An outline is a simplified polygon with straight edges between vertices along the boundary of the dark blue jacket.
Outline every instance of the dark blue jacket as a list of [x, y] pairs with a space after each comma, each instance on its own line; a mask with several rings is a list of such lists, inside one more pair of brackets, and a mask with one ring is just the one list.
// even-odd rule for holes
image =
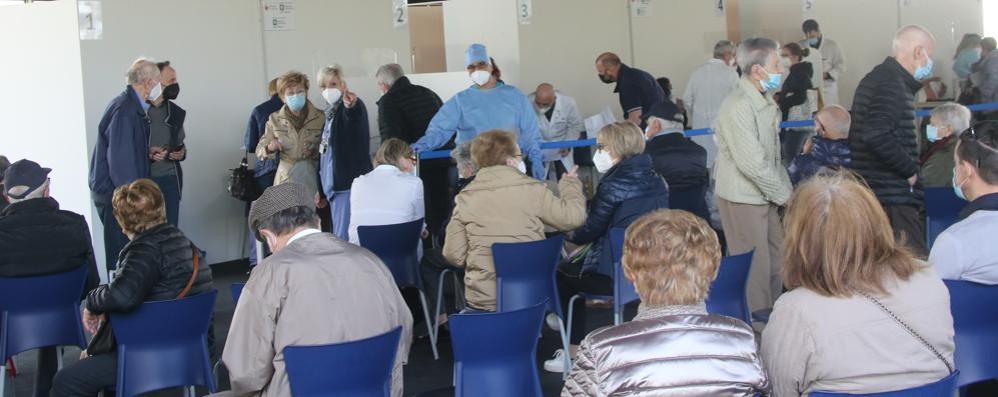
[[666, 99], [664, 92], [653, 76], [642, 70], [630, 67], [625, 64], [621, 64], [618, 74], [617, 83], [614, 89], [614, 93], [619, 93], [619, 99], [623, 114], [625, 119], [631, 111], [640, 109], [643, 115], [640, 127], [644, 129], [646, 125], [645, 120], [650, 113], [652, 106]]
[[333, 151], [334, 155], [333, 190], [338, 191], [350, 190], [354, 178], [370, 172], [373, 168], [370, 153], [370, 135], [368, 115], [364, 102], [358, 98], [354, 106], [348, 109], [340, 101], [326, 109], [325, 113], [326, 117], [324, 131], [329, 130], [329, 142], [326, 142]]
[[[284, 104], [279, 95], [274, 94], [269, 100], [260, 104], [254, 108], [249, 119], [244, 138], [245, 150], [250, 153], [255, 152], [260, 139], [264, 134], [266, 130], [266, 124], [271, 114], [280, 110]], [[280, 159], [280, 154], [278, 151], [273, 159], [263, 160], [257, 159], [254, 168], [254, 175], [258, 177], [271, 172], [276, 172]]]
[[90, 161], [89, 188], [101, 199], [109, 200], [115, 188], [149, 176], [150, 165], [148, 143], [150, 130], [148, 117], [133, 88], [129, 86], [109, 103], [99, 124], [97, 141]]
[[815, 136], [812, 140], [813, 145], [810, 153], [797, 155], [788, 167], [788, 173], [792, 182], [795, 186], [817, 174], [822, 168], [837, 169], [850, 166], [850, 154], [849, 143], [847, 139], [837, 140], [830, 140]]
[[570, 235], [569, 240], [577, 244], [595, 242], [587, 255], [583, 268], [583, 272], [596, 272], [607, 275], [613, 275], [613, 265], [610, 247], [609, 233], [612, 228], [625, 227], [642, 215], [661, 208], [668, 208], [669, 190], [663, 178], [656, 173], [652, 167], [652, 161], [650, 155], [642, 154], [622, 160], [608, 171], [600, 182], [590, 206], [585, 224]]

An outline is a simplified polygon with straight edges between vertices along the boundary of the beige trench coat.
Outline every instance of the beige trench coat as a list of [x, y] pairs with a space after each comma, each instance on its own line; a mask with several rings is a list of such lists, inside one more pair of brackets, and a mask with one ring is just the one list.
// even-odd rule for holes
[[266, 129], [255, 150], [257, 157], [262, 160], [271, 159], [275, 157], [276, 152], [271, 152], [266, 148], [275, 138], [283, 145], [283, 149], [280, 153], [280, 160], [275, 177], [274, 185], [287, 182], [291, 180], [305, 185], [312, 191], [318, 192], [318, 170], [319, 146], [325, 119], [323, 112], [307, 101], [306, 106], [308, 113], [303, 128], [299, 130], [295, 130], [290, 120], [290, 112], [286, 105], [270, 116], [266, 125]]
[[291, 396], [282, 350], [289, 345], [311, 345], [335, 343], [363, 339], [384, 333], [399, 326], [403, 327], [393, 370], [392, 396], [402, 396], [402, 368], [407, 359], [412, 339], [412, 317], [388, 269], [375, 255], [363, 248], [338, 239], [327, 233], [315, 233], [298, 239], [266, 259], [254, 269], [236, 307], [222, 358], [230, 374], [232, 390], [221, 394], [231, 396]]
[[564, 177], [559, 184], [560, 198], [542, 182], [521, 173], [513, 167], [502, 165], [481, 169], [471, 183], [457, 196], [452, 218], [447, 227], [445, 244], [443, 250], [445, 257], [452, 263], [460, 267], [466, 267], [465, 278], [467, 304], [477, 309], [494, 311], [496, 307], [496, 280], [491, 248], [493, 243], [525, 242], [545, 239], [544, 229], [546, 224], [562, 231], [574, 230], [585, 222], [586, 211], [581, 182], [576, 178]]

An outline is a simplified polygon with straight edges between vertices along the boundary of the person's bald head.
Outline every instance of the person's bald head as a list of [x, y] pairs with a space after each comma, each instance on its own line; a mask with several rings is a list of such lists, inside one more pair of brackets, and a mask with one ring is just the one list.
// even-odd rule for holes
[[821, 131], [819, 134], [826, 139], [836, 140], [847, 139], [851, 123], [851, 117], [848, 111], [844, 107], [837, 105], [827, 105], [814, 116], [817, 122]]
[[899, 29], [895, 35], [893, 41], [893, 55], [900, 64], [913, 74], [917, 68], [926, 64], [933, 55], [934, 51], [935, 39], [931, 32], [918, 25], [908, 25]]
[[555, 91], [553, 85], [546, 83], [541, 83], [537, 88], [535, 92], [535, 102], [538, 107], [542, 108], [552, 106], [555, 100]]

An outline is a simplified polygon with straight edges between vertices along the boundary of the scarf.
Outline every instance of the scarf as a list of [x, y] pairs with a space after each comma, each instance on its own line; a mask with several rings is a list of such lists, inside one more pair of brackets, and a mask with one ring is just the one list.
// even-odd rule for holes
[[307, 103], [306, 104], [299, 113], [300, 114], [296, 115], [288, 107], [288, 113], [287, 111], [288, 118], [295, 130], [299, 131], [303, 128], [309, 113], [309, 107]]
[[929, 148], [921, 157], [919, 161], [919, 166], [924, 166], [930, 157], [935, 153], [944, 150], [945, 148], [956, 135], [952, 133], [952, 135], [946, 137], [938, 140], [932, 144]]

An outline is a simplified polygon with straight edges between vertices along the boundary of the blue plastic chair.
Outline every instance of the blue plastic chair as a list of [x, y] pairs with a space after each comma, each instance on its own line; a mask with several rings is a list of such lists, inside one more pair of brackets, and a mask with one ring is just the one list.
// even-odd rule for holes
[[429, 310], [426, 299], [425, 290], [420, 271], [420, 258], [418, 252], [421, 233], [423, 229], [423, 219], [410, 222], [390, 225], [368, 226], [358, 226], [357, 231], [361, 246], [369, 250], [380, 258], [389, 269], [393, 276], [399, 288], [413, 287], [418, 290], [426, 324], [430, 338], [432, 351], [435, 359], [439, 358], [437, 347], [437, 339], [435, 323], [430, 317]]
[[877, 397], [949, 397], [954, 395], [956, 388], [956, 381], [959, 376], [960, 370], [953, 373], [938, 381], [918, 387], [902, 390], [886, 392], [862, 394], [856, 394], [816, 391], [809, 393], [810, 397], [841, 397], [854, 396]]
[[[555, 277], [564, 241], [563, 234], [543, 240], [519, 243], [494, 243], [492, 248], [497, 284], [497, 312], [508, 312], [528, 308], [542, 302], [547, 302], [547, 311], [554, 313], [561, 321], [560, 333], [564, 350], [568, 352], [568, 339]], [[566, 353], [566, 366], [571, 364]]]
[[933, 245], [935, 239], [947, 228], [956, 222], [960, 211], [966, 206], [967, 202], [956, 195], [951, 187], [935, 187], [925, 189], [926, 233], [926, 240], [929, 248]]
[[230, 290], [234, 306], [237, 305], [243, 289], [247, 283], [232, 283], [230, 286]]
[[[620, 325], [623, 321], [623, 309], [626, 304], [639, 300], [640, 298], [637, 294], [633, 284], [623, 275], [621, 260], [623, 251], [623, 244], [626, 228], [614, 228], [610, 230], [611, 248], [611, 253], [614, 263], [614, 292], [612, 296], [605, 296], [585, 293], [576, 295], [572, 297], [569, 303], [568, 324], [571, 324], [573, 320], [573, 304], [576, 299], [595, 298], [613, 298], [614, 325]], [[571, 332], [569, 329], [568, 334], [569, 341], [571, 336]]]
[[498, 313], [458, 314], [450, 316], [450, 323], [454, 357], [455, 396], [492, 397], [516, 396], [521, 397], [542, 396], [536, 357], [538, 338], [547, 303], [541, 302], [533, 306], [521, 310]]
[[998, 313], [995, 309], [998, 305], [998, 286], [990, 286], [967, 281], [943, 280], [950, 292], [951, 310], [954, 322], [955, 334], [955, 365], [961, 372], [957, 386], [961, 387], [979, 382], [998, 378], [998, 318]]
[[22, 352], [38, 348], [52, 346], [77, 346], [84, 349], [86, 343], [81, 323], [80, 300], [85, 286], [88, 266], [84, 265], [77, 269], [59, 274], [33, 277], [0, 278], [0, 396], [4, 395], [6, 376], [6, 363], [8, 359]]
[[386, 333], [361, 340], [332, 344], [308, 346], [286, 346], [283, 351], [288, 376], [292, 393], [296, 397], [323, 396], [364, 397], [389, 397], [394, 363], [396, 359], [402, 328], [397, 327]]
[[721, 260], [717, 277], [711, 283], [709, 294], [706, 300], [706, 305], [708, 313], [730, 316], [744, 321], [748, 324], [752, 324], [752, 317], [749, 309], [747, 297], [747, 283], [754, 250], [742, 254], [724, 257]]
[[111, 314], [110, 322], [118, 342], [118, 374], [116, 390], [118, 397], [129, 396], [173, 387], [206, 386], [213, 394], [216, 390], [208, 349], [207, 338], [218, 290], [211, 291], [181, 299], [150, 302], [144, 303], [129, 313]]
[[709, 221], [709, 212], [706, 201], [706, 196], [707, 184], [688, 190], [674, 190], [670, 189], [669, 194], [669, 208], [674, 209], [687, 211], [704, 219]]

